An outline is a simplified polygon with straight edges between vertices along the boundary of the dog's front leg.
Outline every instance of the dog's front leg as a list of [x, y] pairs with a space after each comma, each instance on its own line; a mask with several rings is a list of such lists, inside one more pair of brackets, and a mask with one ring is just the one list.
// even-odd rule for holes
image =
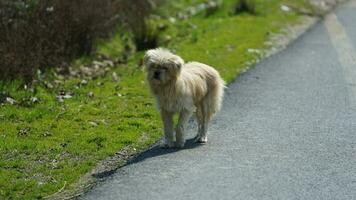
[[192, 113], [188, 111], [185, 110], [180, 112], [178, 123], [176, 129], [176, 143], [177, 147], [182, 148], [184, 147], [185, 141], [185, 133], [186, 125], [188, 121], [191, 116]]
[[173, 124], [173, 117], [174, 113], [166, 111], [167, 110], [161, 110], [161, 116], [164, 126], [164, 131], [165, 137], [163, 142], [161, 145], [161, 147], [166, 148], [170, 148], [174, 146], [174, 142], [173, 139], [174, 135]]

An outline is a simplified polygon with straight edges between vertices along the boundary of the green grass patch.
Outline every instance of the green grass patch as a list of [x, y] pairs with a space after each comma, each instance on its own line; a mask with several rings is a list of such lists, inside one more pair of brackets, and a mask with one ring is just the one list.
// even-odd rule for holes
[[[1, 107], [0, 122], [0, 196], [5, 198], [24, 199], [32, 199], [46, 196], [60, 189], [66, 183], [72, 183], [94, 166], [99, 161], [113, 154], [124, 147], [130, 145], [139, 150], [158, 139], [160, 135], [160, 127], [158, 115], [153, 106], [154, 102], [150, 97], [145, 85], [142, 81], [144, 77], [133, 72], [132, 75], [126, 74], [122, 78], [122, 83], [117, 84], [109, 78], [104, 78], [90, 82], [87, 86], [77, 89], [73, 89], [73, 98], [60, 103], [55, 100], [56, 93], [45, 89], [36, 93], [41, 101], [38, 105], [28, 108], [5, 105]], [[137, 142], [144, 133], [149, 135], [149, 141]], [[126, 73], [126, 69], [122, 68], [116, 71], [120, 73]], [[93, 92], [94, 98], [87, 97], [88, 92]], [[98, 81], [102, 82], [102, 86], [96, 86]]]
[[[20, 80], [10, 83], [0, 83], [0, 91], [6, 91], [17, 101], [34, 97], [40, 100], [36, 103], [12, 105], [6, 104], [0, 106], [0, 199], [39, 199], [52, 194], [59, 190], [65, 185], [69, 186], [77, 181], [81, 176], [89, 171], [100, 161], [129, 145], [139, 150], [145, 149], [149, 145], [158, 140], [161, 136], [162, 125], [152, 97], [149, 93], [142, 68], [138, 64], [144, 52], [138, 52], [129, 58], [128, 64], [117, 66], [106, 76], [89, 81], [87, 85], [80, 86], [81, 79], [71, 78], [53, 89], [47, 89], [43, 84], [39, 84], [32, 90], [24, 90]], [[237, 15], [231, 14], [235, 0], [225, 0], [217, 12], [207, 17], [203, 14], [199, 14], [187, 20], [177, 20], [174, 24], [167, 18], [171, 12], [184, 9], [189, 5], [194, 5], [206, 1], [198, 0], [183, 0], [170, 3], [159, 9], [164, 17], [155, 22], [167, 26], [160, 36], [161, 44], [175, 51], [187, 61], [199, 61], [216, 67], [226, 81], [230, 82], [242, 71], [246, 69], [247, 63], [256, 61], [260, 56], [247, 49], [264, 49], [268, 47], [265, 43], [271, 34], [277, 33], [284, 27], [291, 24], [298, 23], [298, 15], [293, 12], [283, 12], [280, 8], [283, 0], [256, 0], [256, 15], [242, 14]], [[121, 36], [116, 36], [108, 41], [100, 41], [98, 47], [98, 53], [113, 57], [120, 57], [123, 52], [125, 38]], [[70, 92], [73, 97], [60, 102], [55, 98], [61, 91]], [[116, 72], [121, 79], [117, 82], [112, 80], [111, 72]], [[77, 61], [83, 63], [92, 58], [87, 58]], [[95, 96], [87, 96], [90, 92]], [[169, 41], [164, 40], [171, 37]]]

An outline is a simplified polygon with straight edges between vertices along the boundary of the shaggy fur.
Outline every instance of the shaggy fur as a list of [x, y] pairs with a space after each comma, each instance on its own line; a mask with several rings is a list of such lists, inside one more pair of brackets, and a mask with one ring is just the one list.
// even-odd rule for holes
[[[196, 62], [190, 62], [185, 65], [182, 58], [165, 49], [158, 48], [147, 51], [144, 57], [144, 61], [147, 71], [147, 79], [149, 83], [151, 91], [156, 98], [164, 125], [165, 140], [162, 147], [183, 147], [185, 143], [184, 130], [187, 123], [193, 112], [196, 111], [198, 122], [198, 132], [195, 142], [207, 143], [207, 130], [208, 124], [214, 114], [218, 112], [221, 106], [225, 85], [218, 72], [213, 68], [204, 64]], [[173, 115], [179, 112], [179, 119], [175, 130], [176, 134], [176, 139], [174, 138]], [[177, 142], [174, 145], [174, 139]]]

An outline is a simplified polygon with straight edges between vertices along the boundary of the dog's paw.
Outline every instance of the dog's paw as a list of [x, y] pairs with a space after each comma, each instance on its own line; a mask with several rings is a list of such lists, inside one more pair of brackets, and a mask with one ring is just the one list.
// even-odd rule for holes
[[178, 148], [184, 148], [185, 142], [186, 141], [181, 141], [183, 142], [176, 142], [176, 143], [175, 147]]
[[171, 148], [175, 147], [174, 146], [174, 143], [173, 142], [169, 142], [165, 140], [160, 143], [160, 147], [164, 149]]
[[197, 136], [194, 141], [197, 143], [199, 143], [204, 144], [208, 142], [207, 136]]

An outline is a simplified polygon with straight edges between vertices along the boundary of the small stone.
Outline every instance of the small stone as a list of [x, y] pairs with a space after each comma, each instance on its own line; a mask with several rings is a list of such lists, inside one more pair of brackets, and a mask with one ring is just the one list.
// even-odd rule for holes
[[214, 8], [219, 6], [217, 2], [213, 1], [209, 1], [207, 4], [207, 7], [210, 8]]
[[50, 82], [45, 82], [45, 84], [46, 88], [51, 89], [55, 88], [54, 87], [53, 84], [49, 83]]
[[281, 5], [281, 10], [285, 12], [289, 12], [290, 10], [290, 8], [289, 7], [285, 5]]
[[164, 38], [165, 41], [168, 42], [172, 40], [172, 37], [170, 35], [166, 35]]
[[10, 97], [6, 97], [6, 102], [12, 105], [16, 104], [17, 103], [15, 99], [14, 101], [14, 99]]
[[94, 127], [97, 127], [99, 125], [95, 122], [90, 122], [88, 123]]
[[114, 62], [110, 60], [106, 60], [102, 62], [107, 66], [114, 67]]
[[54, 11], [54, 7], [52, 5], [51, 7], [47, 7], [46, 10], [48, 12], [53, 12]]
[[119, 80], [119, 78], [116, 72], [113, 72], [112, 74], [112, 78], [113, 82], [118, 82]]
[[92, 64], [96, 67], [98, 66], [99, 67], [105, 67], [105, 63], [103, 62], [95, 61], [94, 60]]
[[249, 53], [254, 53], [259, 54], [262, 52], [260, 50], [256, 49], [247, 49], [248, 54]]
[[203, 4], [199, 4], [196, 8], [192, 8], [197, 11], [195, 12], [201, 11], [205, 9], [206, 9], [207, 5], [205, 3], [201, 3]]
[[84, 79], [82, 81], [81, 79], [80, 85], [87, 85], [88, 83], [88, 81]]
[[[178, 18], [184, 20], [182, 19], [187, 19], [188, 17], [188, 15], [182, 13], [178, 13], [177, 16]], [[173, 21], [172, 23], [174, 23]]]
[[45, 137], [53, 135], [48, 131], [46, 131], [41, 135]]
[[[193, 7], [191, 7], [187, 9], [190, 16], [193, 16], [197, 14], [198, 12], [199, 11], [195, 8]], [[203, 5], [202, 3], [201, 5]]]
[[63, 103], [64, 101], [64, 99], [59, 96], [56, 97], [56, 98], [58, 102]]
[[104, 67], [99, 65], [94, 65], [94, 68], [96, 71], [100, 70], [101, 67]]
[[170, 17], [168, 20], [172, 23], [176, 23], [176, 19], [174, 17]]
[[94, 93], [93, 92], [90, 92], [86, 95], [90, 98], [93, 98], [94, 97]]
[[30, 100], [32, 103], [38, 103], [39, 101], [40, 100], [36, 97], [31, 97]]
[[65, 95], [61, 97], [64, 99], [69, 99], [73, 97], [72, 95], [68, 94]]
[[71, 93], [67, 93], [63, 91], [60, 91], [60, 94], [57, 96], [56, 97], [59, 102], [64, 102], [64, 99], [69, 99], [73, 97], [73, 94]]
[[73, 70], [73, 72], [71, 69], [70, 74], [71, 76], [76, 77], [78, 75], [78, 71]]

